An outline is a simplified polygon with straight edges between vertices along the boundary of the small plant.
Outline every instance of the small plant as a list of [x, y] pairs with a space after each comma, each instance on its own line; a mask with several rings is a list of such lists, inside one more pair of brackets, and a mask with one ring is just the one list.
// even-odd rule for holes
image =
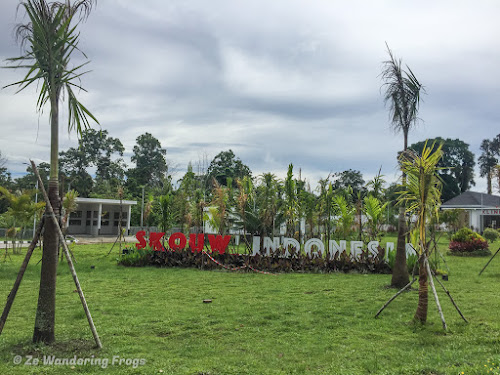
[[492, 243], [497, 240], [500, 236], [500, 233], [496, 230], [492, 228], [486, 228], [483, 233], [483, 237], [491, 243]]
[[452, 236], [451, 241], [449, 247], [451, 255], [470, 256], [486, 256], [491, 254], [488, 248], [488, 243], [482, 236], [468, 228], [464, 227], [458, 231]]
[[136, 267], [142, 267], [147, 265], [151, 263], [151, 258], [154, 252], [150, 249], [143, 249], [139, 250], [134, 248], [126, 248], [123, 250], [123, 254], [118, 263], [125, 266]]

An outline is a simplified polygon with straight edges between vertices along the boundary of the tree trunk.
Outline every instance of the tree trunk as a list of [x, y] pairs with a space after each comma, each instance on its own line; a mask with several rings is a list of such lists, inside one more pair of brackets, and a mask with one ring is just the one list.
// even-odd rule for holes
[[[53, 220], [45, 220], [45, 225], [41, 271], [39, 294], [33, 338], [33, 343], [42, 342], [49, 344], [55, 341], [54, 327], [55, 329], [55, 307], [56, 281], [58, 260], [59, 240], [58, 230]], [[50, 177], [48, 191], [48, 195], [55, 215], [60, 216], [60, 206], [58, 176], [58, 102], [59, 91], [51, 96], [51, 139], [50, 162]]]
[[405, 236], [406, 232], [405, 211], [404, 207], [399, 207], [398, 230], [398, 235], [396, 252], [396, 256], [395, 260], [394, 267], [392, 274], [391, 286], [399, 288], [403, 287], [409, 283], [409, 274], [407, 269], [406, 258], [406, 251], [405, 246], [406, 240]]
[[[398, 227], [398, 233], [395, 262], [392, 275], [391, 286], [399, 288], [402, 288], [409, 283], [409, 275], [406, 263], [406, 239], [405, 239], [407, 230], [405, 216], [406, 207], [402, 204], [399, 208]], [[404, 130], [404, 142], [403, 155], [407, 150], [407, 146], [408, 130]], [[406, 176], [404, 172], [402, 174], [402, 184], [404, 189], [406, 189]], [[409, 130], [409, 127], [405, 128]]]
[[493, 171], [491, 170], [487, 173], [486, 178], [487, 176], [487, 194], [492, 194], [492, 175]]
[[[54, 329], [55, 325], [55, 307], [56, 285], [56, 280], [58, 260], [59, 238], [57, 228], [52, 220], [46, 220], [45, 225], [42, 260], [39, 294], [33, 338], [33, 343], [42, 342], [48, 344], [53, 343], [55, 339]], [[60, 210], [60, 204], [57, 180], [49, 180], [49, 198], [54, 209], [56, 215], [58, 215]]]
[[432, 277], [427, 274], [427, 270], [425, 262], [425, 255], [421, 254], [419, 258], [419, 293], [418, 304], [414, 319], [415, 320], [423, 324], [426, 323], [427, 318], [428, 306], [428, 277]]

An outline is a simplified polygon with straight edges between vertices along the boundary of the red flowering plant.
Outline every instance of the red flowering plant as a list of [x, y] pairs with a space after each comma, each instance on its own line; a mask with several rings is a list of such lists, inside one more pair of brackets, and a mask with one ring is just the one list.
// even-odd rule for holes
[[458, 231], [452, 236], [451, 241], [449, 247], [451, 254], [456, 255], [486, 255], [490, 254], [488, 247], [488, 243], [482, 236], [468, 228], [464, 227]]

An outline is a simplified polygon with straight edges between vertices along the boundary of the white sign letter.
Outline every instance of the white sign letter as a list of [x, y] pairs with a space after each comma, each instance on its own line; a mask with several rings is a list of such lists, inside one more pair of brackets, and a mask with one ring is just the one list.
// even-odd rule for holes
[[320, 253], [323, 254], [325, 250], [323, 242], [317, 238], [313, 238], [311, 239], [310, 239], [305, 243], [304, 248], [306, 255], [310, 256], [311, 254], [312, 246], [316, 246], [317, 247], [317, 251], [312, 253], [313, 256], [318, 256], [318, 252], [322, 252]]

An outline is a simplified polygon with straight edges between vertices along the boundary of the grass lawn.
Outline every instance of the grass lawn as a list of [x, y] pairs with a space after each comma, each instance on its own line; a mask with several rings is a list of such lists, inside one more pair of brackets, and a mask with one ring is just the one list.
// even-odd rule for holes
[[[499, 373], [500, 349], [500, 257], [494, 259], [482, 276], [477, 275], [488, 258], [446, 257], [450, 272], [446, 285], [470, 322], [465, 325], [443, 292], [438, 291], [450, 331], [444, 332], [431, 294], [428, 324], [422, 327], [411, 322], [417, 303], [417, 292], [413, 290], [400, 296], [375, 320], [373, 315], [395, 291], [386, 287], [390, 280], [390, 275], [336, 274], [292, 274], [268, 275], [187, 269], [127, 268], [116, 265], [117, 249], [112, 256], [105, 257], [111, 245], [74, 245], [78, 274], [104, 348], [100, 350], [93, 349], [94, 342], [66, 263], [60, 264], [57, 293], [56, 344], [50, 347], [31, 344], [38, 291], [41, 252], [36, 250], [28, 268], [0, 340], [0, 374], [69, 374], [73, 373], [104, 374], [422, 374], [484, 374]], [[96, 365], [79, 366], [17, 365], [13, 363], [16, 355], [22, 356], [23, 363], [29, 355], [42, 361], [44, 356], [108, 359], [110, 363], [106, 369]], [[12, 257], [12, 261], [0, 263], [0, 308], [3, 308], [26, 250]], [[145, 366], [111, 365], [113, 356], [123, 359], [145, 359]], [[493, 252], [500, 246], [498, 242], [490, 247]], [[203, 299], [213, 299], [211, 304], [204, 304]]]

